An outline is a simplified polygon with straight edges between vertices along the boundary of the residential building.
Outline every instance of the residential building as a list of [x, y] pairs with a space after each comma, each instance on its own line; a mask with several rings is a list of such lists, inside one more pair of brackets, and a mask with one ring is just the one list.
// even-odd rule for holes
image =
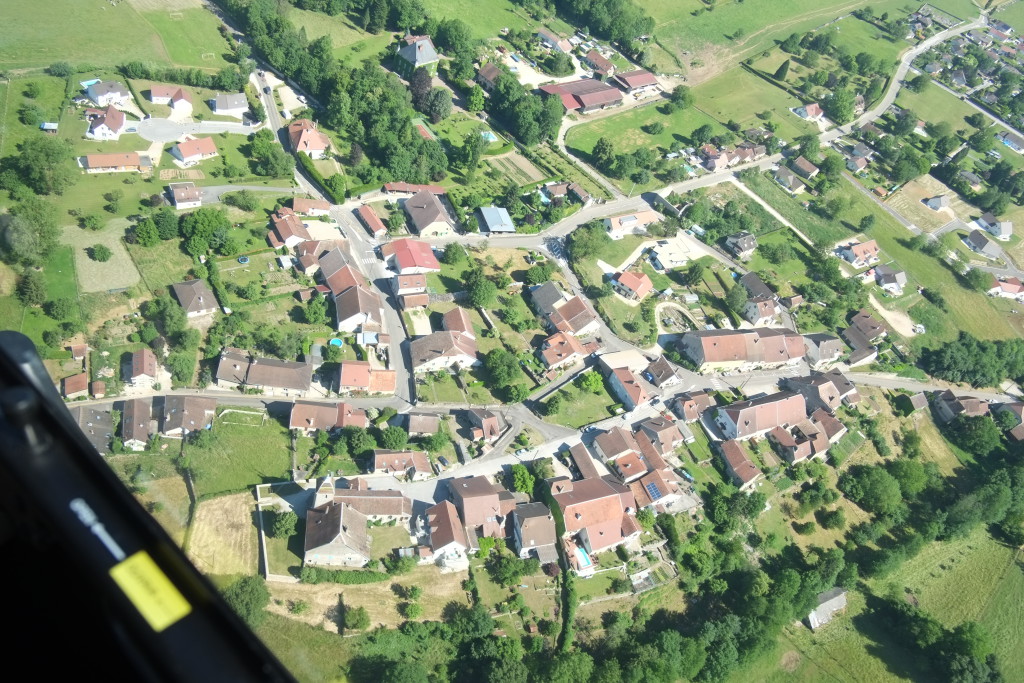
[[620, 73], [615, 75], [613, 79], [624, 91], [631, 95], [636, 96], [657, 91], [660, 87], [657, 78], [650, 72], [643, 69], [639, 69]]
[[345, 427], [352, 426], [365, 428], [370, 425], [365, 411], [343, 402], [325, 404], [306, 401], [296, 401], [292, 404], [289, 420], [289, 428], [308, 436], [319, 430], [328, 432]]
[[79, 158], [79, 165], [88, 173], [142, 172], [151, 168], [151, 163], [148, 157], [143, 157], [136, 153], [113, 153], [111, 154], [91, 154]]
[[653, 290], [653, 284], [648, 276], [644, 273], [636, 273], [631, 271], [619, 272], [612, 278], [611, 282], [614, 289], [617, 293], [626, 298], [631, 300], [640, 301]]
[[111, 412], [91, 406], [69, 406], [69, 411], [73, 419], [79, 427], [86, 438], [99, 454], [104, 455], [109, 454], [114, 431]]
[[663, 355], [659, 355], [655, 360], [651, 362], [643, 372], [645, 378], [655, 386], [659, 388], [670, 387], [679, 384], [682, 380], [677, 370]]
[[312, 159], [321, 159], [326, 157], [331, 145], [330, 137], [319, 131], [316, 123], [307, 119], [296, 119], [288, 124], [288, 135], [292, 151], [296, 153], [303, 152]]
[[778, 296], [763, 280], [756, 272], [748, 272], [738, 278], [737, 282], [744, 287], [750, 298], [759, 298], [770, 299], [774, 301], [778, 300]]
[[992, 281], [992, 285], [988, 291], [989, 296], [1013, 299], [1019, 302], [1024, 302], [1024, 283], [1019, 279], [1015, 277], [1010, 277], [997, 279], [994, 275]]
[[338, 393], [363, 392], [369, 394], [389, 394], [394, 393], [397, 385], [397, 371], [375, 368], [367, 361], [358, 361], [344, 360], [339, 365], [339, 382]]
[[716, 421], [727, 439], [742, 440], [762, 436], [776, 427], [788, 427], [806, 419], [807, 411], [803, 395], [790, 391], [783, 391], [758, 398], [737, 402], [717, 409]]
[[818, 121], [822, 119], [824, 115], [823, 109], [821, 107], [818, 103], [814, 102], [800, 106], [794, 109], [794, 113], [802, 118], [812, 121]]
[[838, 248], [839, 256], [858, 269], [868, 267], [879, 262], [879, 258], [880, 248], [875, 240], [871, 240], [861, 243], [853, 242]]
[[869, 159], [862, 157], [855, 157], [848, 160], [847, 159], [846, 168], [853, 173], [860, 173], [864, 171], [869, 164]]
[[1004, 131], [997, 134], [996, 137], [1000, 142], [1014, 151], [1020, 153], [1024, 152], [1024, 138], [1017, 134], [1011, 131]]
[[949, 195], [937, 195], [939, 196], [931, 197], [924, 202], [930, 209], [938, 211], [944, 208], [949, 208], [950, 204]]
[[895, 296], [901, 296], [908, 282], [906, 271], [896, 270], [886, 265], [878, 265], [874, 270], [875, 281], [883, 290]]
[[249, 107], [247, 99], [244, 93], [231, 93], [233, 94], [222, 93], [210, 100], [210, 105], [212, 112], [216, 115], [227, 116], [242, 119], [249, 110]]
[[475, 80], [485, 91], [490, 92], [493, 90], [498, 79], [503, 72], [501, 68], [495, 62], [489, 62], [481, 67], [478, 71]]
[[581, 337], [597, 332], [600, 328], [600, 321], [596, 314], [582, 297], [575, 296], [557, 306], [547, 317], [548, 326], [556, 330]]
[[622, 100], [622, 92], [618, 89], [607, 84], [597, 79], [582, 79], [575, 81], [540, 86], [540, 91], [560, 98], [564, 107], [569, 111], [577, 111], [581, 113], [586, 113], [621, 104]]
[[504, 538], [508, 535], [506, 526], [508, 517], [515, 507], [515, 499], [512, 494], [483, 476], [473, 476], [456, 478], [448, 480], [450, 497], [457, 509], [465, 527], [469, 547], [474, 550], [479, 549], [478, 539], [484, 537]]
[[842, 405], [854, 405], [859, 402], [860, 398], [857, 388], [850, 380], [837, 369], [826, 373], [816, 373], [803, 377], [784, 378], [779, 382], [783, 388], [801, 394], [804, 398], [808, 412], [822, 408], [833, 414]]
[[361, 273], [350, 264], [340, 249], [336, 247], [319, 257], [317, 263], [320, 274], [331, 295], [336, 298], [351, 288], [359, 287], [368, 290], [369, 286]]
[[429, 413], [408, 413], [405, 417], [406, 430], [411, 438], [427, 436], [437, 433], [441, 427], [441, 420], [438, 415]]
[[121, 82], [115, 81], [102, 81], [89, 85], [86, 89], [86, 94], [97, 106], [104, 107], [111, 105], [120, 106], [126, 105], [133, 100], [131, 93]]
[[686, 423], [690, 423], [698, 421], [705, 411], [716, 405], [714, 397], [703, 390], [698, 390], [680, 394], [675, 400], [672, 405], [673, 412], [682, 420]]
[[351, 333], [360, 330], [365, 326], [382, 325], [383, 321], [382, 304], [379, 296], [374, 292], [362, 286], [356, 285], [346, 289], [334, 299], [338, 331]]
[[127, 378], [132, 385], [137, 388], [151, 388], [157, 379], [158, 365], [156, 357], [152, 350], [148, 348], [143, 348], [132, 353], [130, 363], [130, 372]]
[[292, 210], [281, 206], [271, 217], [271, 228], [267, 236], [269, 244], [276, 249], [283, 247], [293, 248], [302, 242], [311, 240], [312, 238], [301, 220]]
[[455, 221], [451, 218], [438, 196], [428, 190], [422, 190], [410, 198], [404, 201], [403, 207], [419, 236], [429, 238], [446, 237], [454, 234], [455, 228]]
[[620, 368], [627, 368], [632, 372], [637, 374], [641, 373], [646, 369], [650, 362], [649, 358], [636, 348], [631, 348], [622, 351], [601, 353], [598, 357], [598, 362], [601, 369], [606, 372], [610, 372], [615, 369]]
[[468, 311], [464, 308], [458, 306], [443, 314], [442, 319], [442, 327], [445, 331], [461, 333], [475, 340], [476, 336]]
[[207, 138], [191, 138], [175, 145], [170, 149], [170, 154], [181, 162], [186, 167], [194, 166], [204, 160], [219, 156], [218, 150], [213, 138], [205, 137]]
[[126, 118], [124, 113], [116, 109], [114, 105], [108, 105], [104, 111], [91, 119], [86, 135], [87, 138], [97, 140], [118, 140], [121, 134], [126, 129]]
[[583, 361], [586, 357], [586, 353], [580, 341], [573, 335], [563, 332], [557, 332], [543, 342], [538, 353], [545, 366], [552, 370], [561, 369]]
[[677, 508], [680, 502], [684, 503], [683, 509], [690, 509], [699, 505], [699, 501], [692, 497], [683, 495], [678, 478], [670, 469], [656, 469], [648, 472], [628, 485], [636, 503], [636, 510], [650, 509], [656, 513], [671, 511], [682, 511]]
[[722, 442], [718, 442], [717, 447], [721, 455], [727, 471], [740, 490], [744, 491], [752, 489], [763, 475], [750, 459], [739, 442], [734, 440], [730, 440]]
[[202, 190], [191, 182], [183, 182], [181, 183], [172, 183], [168, 185], [169, 192], [173, 205], [176, 210], [184, 210], [202, 207]]
[[863, 364], [874, 359], [877, 354], [876, 344], [887, 335], [887, 328], [866, 309], [861, 309], [851, 320], [849, 326], [840, 332], [841, 336], [847, 341], [854, 350], [847, 362], [851, 367]]
[[370, 537], [367, 532], [367, 518], [349, 506], [334, 500], [307, 511], [303, 562], [303, 566], [326, 566], [361, 567], [366, 565], [371, 559]]
[[568, 54], [572, 53], [572, 44], [567, 40], [562, 38], [546, 28], [540, 28], [535, 35], [544, 47], [560, 52]]
[[808, 622], [812, 630], [816, 630], [831, 621], [838, 612], [847, 609], [847, 590], [838, 587], [818, 594], [816, 601], [817, 605], [808, 615]]
[[639, 452], [640, 447], [634, 436], [629, 430], [617, 426], [598, 434], [593, 443], [593, 447], [596, 453], [605, 461], [618, 459], [632, 452]]
[[499, 414], [487, 409], [473, 409], [466, 410], [466, 416], [471, 426], [471, 436], [473, 441], [485, 441], [489, 443], [495, 442], [501, 435], [507, 426]]
[[757, 246], [757, 240], [750, 232], [742, 231], [725, 237], [725, 248], [737, 258], [745, 260], [750, 258]]
[[401, 275], [395, 275], [392, 279], [392, 290], [396, 296], [402, 296], [410, 294], [417, 294], [426, 292], [427, 286], [426, 276], [420, 272], [415, 274]]
[[172, 111], [190, 109], [192, 104], [192, 99], [190, 93], [179, 86], [175, 85], [170, 85], [154, 84], [150, 89], [150, 100], [155, 104], [160, 104], [169, 106]]
[[777, 315], [781, 313], [781, 309], [774, 297], [757, 296], [748, 299], [744, 307], [743, 314], [743, 318], [756, 327], [762, 327], [771, 324]]
[[292, 200], [292, 209], [297, 215], [314, 216], [328, 216], [331, 207], [331, 203], [327, 201], [301, 197], [294, 197]]
[[390, 241], [381, 247], [381, 254], [388, 266], [393, 272], [404, 275], [418, 273], [440, 272], [441, 266], [428, 243], [406, 238]]
[[480, 218], [479, 226], [481, 230], [493, 234], [508, 234], [517, 232], [515, 226], [508, 212], [505, 208], [491, 206], [479, 208]]
[[614, 73], [615, 67], [613, 63], [602, 55], [597, 49], [592, 49], [580, 60], [587, 65], [602, 77], [606, 78]]
[[1002, 251], [999, 246], [992, 241], [980, 230], [974, 229], [968, 235], [965, 241], [968, 247], [977, 253], [989, 259], [994, 260], [1000, 258]]
[[406, 523], [412, 516], [412, 501], [399, 490], [373, 490], [354, 488], [335, 488], [334, 501], [347, 505], [364, 516], [370, 521], [385, 523]]
[[122, 442], [127, 449], [136, 452], [144, 451], [149, 443], [151, 437], [155, 430], [152, 417], [152, 401], [151, 397], [129, 399], [124, 402], [121, 423]]
[[615, 241], [628, 235], [645, 234], [648, 226], [662, 220], [662, 215], [655, 211], [648, 209], [629, 214], [619, 215], [605, 218], [604, 222], [610, 237]]
[[440, 331], [412, 340], [409, 346], [412, 368], [415, 373], [431, 372], [441, 370], [450, 370], [455, 367], [466, 368], [481, 364], [477, 357], [477, 346], [474, 338], [462, 332]]
[[226, 389], [262, 389], [266, 394], [303, 397], [310, 391], [312, 382], [312, 365], [307, 362], [291, 361], [251, 356], [244, 350], [227, 347], [221, 352], [216, 375], [217, 386]]
[[358, 207], [355, 212], [361, 222], [372, 236], [379, 239], [385, 237], [388, 233], [387, 227], [380, 218], [372, 206], [364, 204]]
[[967, 396], [958, 397], [949, 389], [935, 394], [933, 405], [938, 418], [943, 422], [949, 422], [960, 416], [971, 417], [978, 417], [988, 415], [990, 411], [989, 403], [985, 400]]
[[395, 63], [395, 70], [402, 77], [408, 79], [417, 68], [425, 68], [432, 76], [436, 75], [439, 58], [430, 36], [406, 36], [398, 48]]
[[774, 180], [791, 194], [795, 195], [806, 190], [807, 185], [797, 174], [787, 167], [781, 166], [775, 171]]
[[652, 444], [657, 453], [662, 456], [670, 454], [683, 445], [685, 441], [684, 435], [677, 423], [669, 418], [660, 415], [648, 419], [640, 423], [637, 434], [638, 443], [642, 444], [641, 435]]
[[512, 511], [513, 519], [513, 534], [515, 545], [520, 558], [525, 559], [534, 556], [544, 564], [558, 562], [556, 545], [558, 541], [554, 519], [551, 513], [543, 503], [537, 502], [518, 504]]
[[785, 329], [765, 328], [755, 328], [747, 330], [704, 330], [683, 333], [679, 349], [698, 366], [700, 372], [733, 370], [743, 368], [771, 368], [796, 363], [804, 358], [807, 349], [800, 334]]
[[645, 387], [643, 380], [636, 374], [627, 368], [615, 368], [608, 377], [610, 388], [621, 402], [627, 411], [631, 411], [641, 405], [645, 404], [651, 399]]
[[429, 478], [433, 473], [427, 454], [423, 451], [400, 451], [381, 449], [373, 449], [373, 464], [371, 473], [375, 475], [392, 475], [403, 478], [409, 481], [417, 481]]
[[218, 303], [212, 291], [204, 280], [196, 279], [170, 285], [174, 296], [184, 310], [187, 317], [191, 318], [214, 313], [218, 308]]
[[690, 263], [692, 251], [680, 238], [671, 240], [659, 240], [649, 253], [649, 259], [653, 267], [660, 271], [666, 271], [678, 269]]
[[977, 220], [977, 224], [991, 234], [997, 239], [1001, 241], [1008, 241], [1013, 233], [1013, 225], [1011, 221], [1000, 220], [991, 213], [987, 212]]
[[204, 429], [212, 429], [216, 414], [217, 400], [213, 398], [195, 396], [169, 395], [165, 398], [161, 432], [163, 436], [174, 438], [184, 438], [190, 433]]
[[469, 563], [467, 552], [469, 544], [464, 527], [455, 506], [450, 501], [442, 501], [426, 510], [426, 515], [430, 544], [434, 560], [443, 570], [454, 571], [463, 571], [468, 569]]
[[592, 575], [596, 568], [593, 556], [601, 552], [633, 541], [639, 537], [640, 528], [635, 519], [628, 511], [635, 508], [636, 502], [629, 488], [611, 483], [601, 478], [591, 478], [574, 482], [563, 479], [552, 480], [551, 485], [552, 498], [561, 510], [566, 534], [564, 541], [570, 566], [582, 576]]
[[805, 179], [813, 179], [819, 172], [819, 168], [801, 155], [793, 161], [792, 168], [798, 175]]

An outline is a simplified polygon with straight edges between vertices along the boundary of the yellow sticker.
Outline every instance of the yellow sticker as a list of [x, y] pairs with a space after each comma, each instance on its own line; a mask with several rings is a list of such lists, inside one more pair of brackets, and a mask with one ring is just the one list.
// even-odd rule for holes
[[139, 551], [110, 569], [110, 575], [156, 632], [161, 632], [189, 614], [191, 610], [191, 605], [171, 582], [146, 551]]

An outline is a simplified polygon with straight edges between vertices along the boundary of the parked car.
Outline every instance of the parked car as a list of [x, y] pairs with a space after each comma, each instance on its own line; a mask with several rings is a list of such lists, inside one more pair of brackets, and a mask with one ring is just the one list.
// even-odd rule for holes
[[439, 456], [438, 461], [442, 466], [446, 468], [450, 466], [450, 464], [448, 460], [443, 456]]
[[520, 457], [524, 455], [529, 452], [529, 449], [519, 449], [513, 454], [517, 457]]
[[263, 92], [266, 94], [270, 94], [271, 90], [272, 89], [268, 86], [266, 86], [263, 88]]

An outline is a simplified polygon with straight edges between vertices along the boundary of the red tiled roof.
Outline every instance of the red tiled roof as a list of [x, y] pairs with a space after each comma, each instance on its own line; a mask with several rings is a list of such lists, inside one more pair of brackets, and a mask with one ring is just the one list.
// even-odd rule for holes
[[399, 272], [408, 268], [422, 268], [440, 271], [440, 264], [428, 243], [406, 238], [395, 240], [381, 247], [381, 254], [387, 259], [393, 256]]
[[218, 151], [213, 138], [197, 138], [178, 143], [177, 147], [182, 158], [186, 160], [192, 157], [216, 155]]

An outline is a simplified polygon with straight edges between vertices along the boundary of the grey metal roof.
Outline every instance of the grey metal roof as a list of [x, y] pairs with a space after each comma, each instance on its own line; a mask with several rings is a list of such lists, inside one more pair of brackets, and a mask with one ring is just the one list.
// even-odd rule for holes
[[401, 47], [398, 52], [399, 56], [416, 67], [435, 62], [439, 59], [433, 43], [429, 37], [425, 37], [411, 44]]

